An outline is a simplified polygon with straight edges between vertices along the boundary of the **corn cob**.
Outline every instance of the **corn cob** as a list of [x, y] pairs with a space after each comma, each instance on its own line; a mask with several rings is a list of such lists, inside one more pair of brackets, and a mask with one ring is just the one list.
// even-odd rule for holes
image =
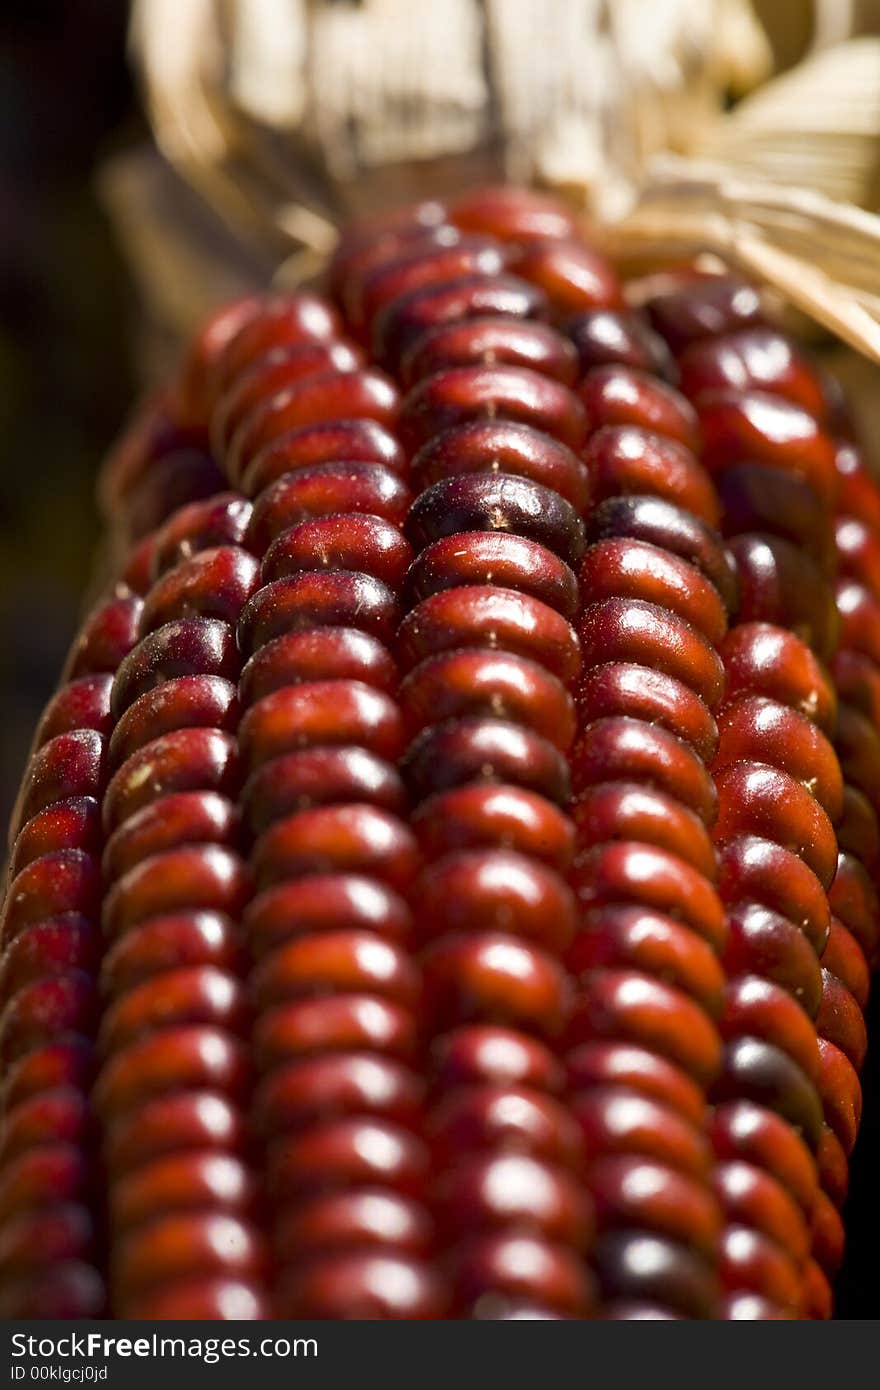
[[193, 344], [174, 388], [148, 405], [104, 470], [101, 492], [121, 579], [75, 643], [61, 690], [43, 719], [11, 829], [12, 875], [3, 916], [0, 1306], [7, 1316], [635, 1318], [827, 1316], [858, 1105], [868, 967], [876, 951], [876, 628], [878, 495], [845, 432], [840, 402], [792, 344], [762, 322], [759, 296], [727, 277], [687, 278], [637, 312], [559, 205], [504, 188], [408, 210], [345, 236], [328, 272], [332, 305], [314, 294], [246, 298], [221, 311]]
[[104, 1305], [103, 1284], [97, 1268], [101, 1233], [94, 1127], [89, 1099], [97, 1015], [96, 975], [101, 954], [101, 801], [105, 780], [105, 744], [112, 720], [111, 701], [113, 674], [135, 641], [141, 601], [124, 586], [99, 604], [74, 642], [59, 688], [40, 723], [9, 829], [10, 877], [0, 921], [3, 1077], [2, 1176], [0, 1186], [3, 1316], [84, 1317], [99, 1315]]
[[[843, 1251], [843, 1227], [837, 1210], [846, 1192], [847, 1158], [858, 1128], [860, 1104], [857, 1070], [864, 1058], [868, 959], [876, 952], [877, 903], [870, 877], [876, 866], [877, 817], [864, 792], [877, 795], [870, 774], [876, 733], [866, 718], [849, 704], [838, 676], [850, 658], [845, 634], [834, 664], [843, 700], [835, 711], [829, 699], [815, 700], [808, 689], [767, 692], [764, 676], [748, 672], [748, 647], [778, 641], [780, 627], [796, 631], [822, 660], [833, 656], [838, 636], [838, 610], [846, 612], [846, 579], [863, 575], [872, 534], [844, 513], [831, 529], [840, 465], [855, 467], [850, 446], [832, 439], [844, 424], [831, 390], [789, 339], [758, 321], [758, 308], [735, 283], [727, 285], [728, 313], [718, 302], [719, 284], [691, 287], [692, 305], [716, 296], [710, 331], [705, 318], [689, 332], [677, 310], [688, 289], [666, 295], [654, 304], [655, 323], [679, 353], [682, 387], [699, 406], [707, 458], [716, 475], [740, 579], [740, 628], [734, 631], [737, 697], [727, 706], [716, 768], [723, 769], [718, 840], [749, 832], [760, 818], [763, 835], [793, 849], [820, 876], [832, 914], [814, 941], [822, 974], [807, 981], [766, 975], [757, 932], [738, 933], [736, 972], [744, 971], [738, 997], [729, 992], [731, 1030], [766, 1068], [767, 1043], [800, 1065], [783, 1092], [781, 1069], [774, 1109], [800, 1104], [800, 1128], [816, 1152], [819, 1186], [808, 1211], [810, 1242], [788, 1221], [788, 1240], [781, 1224], [759, 1228], [789, 1254], [789, 1269], [763, 1255], [764, 1274], [742, 1272], [746, 1288], [797, 1311], [795, 1275], [799, 1273], [805, 1312], [814, 1316], [830, 1316], [830, 1285]], [[778, 992], [785, 984], [816, 1023], [818, 1047], [807, 1037], [800, 1010], [791, 1011], [787, 1028]], [[754, 1101], [744, 1066], [738, 1088], [724, 1082], [725, 1090]], [[809, 788], [814, 804], [793, 795], [792, 776]], [[764, 1038], [764, 1059], [747, 1040], [753, 1032]], [[838, 564], [842, 577], [836, 606], [831, 582]], [[733, 322], [728, 306], [740, 296], [739, 322]], [[732, 1225], [729, 1242], [748, 1248]], [[826, 740], [835, 733], [839, 763]], [[751, 1010], [742, 1007], [745, 993], [752, 996]], [[745, 920], [739, 905], [733, 919]]]

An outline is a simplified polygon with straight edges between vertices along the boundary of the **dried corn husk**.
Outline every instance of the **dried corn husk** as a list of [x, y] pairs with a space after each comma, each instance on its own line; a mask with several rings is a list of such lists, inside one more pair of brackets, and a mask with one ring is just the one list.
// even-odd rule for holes
[[[706, 0], [436, 0], [157, 0], [135, 0], [133, 45], [159, 147], [176, 176], [195, 187], [230, 234], [247, 247], [258, 280], [285, 256], [287, 281], [307, 278], [332, 246], [340, 220], [394, 201], [503, 175], [563, 188], [594, 222], [610, 251], [637, 259], [710, 250], [742, 267], [816, 322], [874, 360], [880, 360], [880, 199], [880, 38], [846, 38], [879, 22], [880, 0]], [[164, 227], [165, 257], [153, 257], [152, 274], [189, 287], [183, 296], [166, 287], [161, 297], [182, 325], [198, 295], [192, 248]], [[772, 24], [782, 10], [800, 16], [806, 57], [793, 69], [764, 83], [779, 48]], [[126, 208], [125, 176], [117, 169], [108, 178], [111, 200]], [[758, 85], [727, 114], [725, 101]]]
[[630, 252], [646, 248], [675, 255], [702, 249], [714, 250], [778, 292], [790, 303], [875, 361], [880, 361], [880, 219], [875, 214], [880, 205], [880, 38], [863, 37], [819, 51], [742, 102], [731, 114], [719, 120], [700, 142], [698, 160], [657, 159], [649, 166], [634, 209], [608, 236], [615, 249]]
[[[626, 208], [648, 157], [661, 149], [686, 149], [688, 132], [714, 122], [727, 89], [752, 86], [768, 69], [769, 51], [747, 0], [556, 0], [336, 0], [135, 0], [131, 43], [159, 147], [168, 162], [248, 245], [273, 259], [297, 250], [303, 275], [327, 253], [340, 220], [407, 198], [502, 176], [564, 188], [581, 205], [611, 217]], [[111, 175], [110, 199], [125, 218], [126, 189]]]
[[634, 210], [620, 223], [597, 229], [600, 238], [614, 255], [650, 254], [651, 258], [679, 257], [711, 250], [781, 296], [785, 301], [876, 362], [880, 362], [880, 218], [810, 190], [783, 187], [761, 178], [743, 179], [723, 165], [666, 158], [653, 164]]

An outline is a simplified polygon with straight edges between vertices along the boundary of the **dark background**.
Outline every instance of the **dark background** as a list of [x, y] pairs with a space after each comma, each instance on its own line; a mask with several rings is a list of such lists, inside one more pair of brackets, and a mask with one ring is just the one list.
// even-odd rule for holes
[[129, 353], [131, 306], [126, 273], [95, 193], [94, 168], [115, 147], [139, 135], [124, 53], [126, 6], [121, 0], [4, 0], [0, 7], [0, 820], [5, 822], [37, 713], [52, 688], [79, 613], [97, 535], [92, 486], [100, 457], [119, 427], [133, 393]]
[[[52, 689], [81, 608], [98, 532], [92, 489], [99, 460], [121, 424], [135, 389], [129, 347], [134, 306], [126, 271], [95, 192], [94, 169], [114, 150], [143, 137], [124, 58], [125, 6], [120, 0], [5, 0], [0, 9], [0, 822], [6, 821], [37, 715]], [[880, 1317], [880, 1218], [875, 1194], [880, 1176], [880, 1047], [874, 1045], [865, 1072], [865, 1117], [853, 1167], [848, 1256], [839, 1281], [838, 1315], [847, 1318]], [[880, 1037], [880, 990], [868, 1020], [874, 1037]]]

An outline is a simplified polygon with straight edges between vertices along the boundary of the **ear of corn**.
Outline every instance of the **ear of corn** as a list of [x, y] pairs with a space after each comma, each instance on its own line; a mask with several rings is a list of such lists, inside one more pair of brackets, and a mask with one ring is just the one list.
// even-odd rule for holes
[[145, 407], [103, 471], [100, 495], [119, 559], [119, 580], [86, 621], [39, 729], [10, 830], [10, 875], [1, 924], [0, 1309], [6, 1317], [827, 1318], [844, 1236], [840, 1214], [859, 1117], [865, 1002], [878, 939], [880, 501], [831, 386], [793, 343], [764, 321], [759, 296], [735, 278], [678, 272], [635, 309], [556, 203], [513, 189], [491, 189], [405, 211], [345, 236], [328, 271], [329, 293], [246, 298], [220, 311], [191, 346], [176, 383]]

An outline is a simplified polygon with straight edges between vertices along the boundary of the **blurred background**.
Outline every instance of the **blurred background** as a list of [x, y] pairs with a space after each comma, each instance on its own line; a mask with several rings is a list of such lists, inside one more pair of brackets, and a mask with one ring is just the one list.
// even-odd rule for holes
[[98, 0], [5, 0], [0, 9], [0, 361], [0, 820], [6, 821], [36, 717], [53, 686], [80, 609], [97, 537], [92, 485], [98, 461], [122, 421], [134, 389], [128, 349], [132, 296], [115, 240], [95, 193], [94, 168], [111, 150], [142, 135], [124, 56], [126, 6]]
[[[137, 331], [138, 297], [98, 189], [97, 171], [121, 151], [142, 144], [147, 134], [126, 62], [126, 5], [97, 0], [5, 0], [0, 9], [0, 361], [0, 822], [7, 819], [37, 716], [53, 688], [92, 577], [99, 529], [92, 494], [97, 466], [134, 400], [144, 344]], [[838, 1318], [880, 1318], [880, 1285], [876, 1254], [880, 1225], [875, 1174], [880, 1166], [880, 1049], [875, 1040], [864, 1075], [865, 1117], [854, 1163], [847, 1259], [838, 1284]], [[770, 34], [778, 68], [796, 61], [811, 38], [802, 0], [766, 0], [755, 5]], [[868, 1019], [873, 1037], [880, 1037], [880, 991]]]

